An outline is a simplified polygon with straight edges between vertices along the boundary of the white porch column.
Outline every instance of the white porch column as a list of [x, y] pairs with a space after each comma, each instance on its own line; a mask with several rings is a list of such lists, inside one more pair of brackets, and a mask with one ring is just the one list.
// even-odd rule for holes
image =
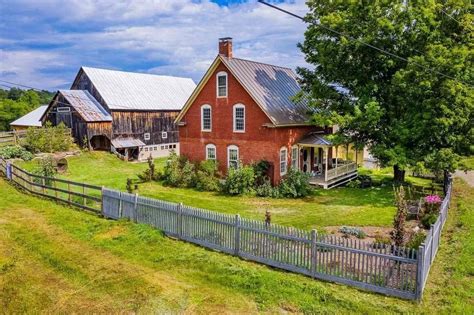
[[325, 158], [325, 162], [326, 160], [325, 167], [325, 180], [327, 183], [327, 179], [328, 165], [328, 148], [326, 147], [324, 148]]

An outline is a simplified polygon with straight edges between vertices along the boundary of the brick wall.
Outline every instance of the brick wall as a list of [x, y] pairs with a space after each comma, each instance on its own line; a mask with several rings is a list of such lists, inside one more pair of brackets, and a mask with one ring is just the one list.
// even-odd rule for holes
[[[280, 179], [279, 158], [280, 148], [285, 145], [288, 149], [288, 166], [291, 162], [291, 146], [310, 130], [322, 130], [315, 127], [289, 127], [273, 128], [265, 127], [264, 124], [271, 124], [270, 120], [233, 76], [229, 72], [224, 65], [220, 64], [182, 119], [185, 125], [179, 127], [181, 154], [186, 156], [191, 160], [196, 161], [205, 160], [205, 146], [210, 143], [216, 145], [217, 155], [221, 171], [225, 174], [227, 170], [227, 146], [232, 145], [239, 146], [239, 158], [245, 165], [262, 160], [266, 160], [274, 164], [273, 184], [278, 183]], [[233, 106], [238, 103], [245, 104], [245, 133], [233, 133]], [[228, 75], [228, 98], [216, 98], [216, 74], [221, 71], [225, 71]], [[212, 132], [201, 132], [201, 107], [204, 103], [212, 106]]]

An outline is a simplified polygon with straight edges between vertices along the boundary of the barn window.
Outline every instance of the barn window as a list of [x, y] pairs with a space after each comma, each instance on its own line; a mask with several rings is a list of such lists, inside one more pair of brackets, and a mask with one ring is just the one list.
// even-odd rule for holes
[[230, 146], [229, 145], [227, 151], [228, 155], [228, 168], [238, 168], [239, 164], [239, 149], [237, 146], [233, 145]]
[[291, 159], [291, 166], [293, 169], [297, 169], [298, 167], [299, 156], [298, 153], [299, 151], [297, 146], [293, 146], [292, 148]]
[[285, 175], [287, 172], [287, 149], [286, 147], [282, 147], [280, 150], [280, 175]]
[[212, 113], [211, 106], [209, 105], [203, 105], [201, 108], [201, 130], [204, 131], [211, 131], [212, 127]]
[[144, 140], [150, 140], [150, 133], [144, 133]]
[[228, 86], [227, 77], [227, 73], [225, 72], [219, 72], [217, 75], [217, 97], [227, 97], [227, 84]]
[[245, 106], [242, 104], [235, 104], [233, 108], [233, 131], [236, 132], [245, 132]]
[[216, 160], [216, 146], [213, 144], [207, 144], [206, 147], [206, 160]]
[[161, 135], [162, 139], [167, 139], [167, 132], [162, 132]]
[[69, 112], [71, 111], [70, 107], [57, 107], [57, 112]]

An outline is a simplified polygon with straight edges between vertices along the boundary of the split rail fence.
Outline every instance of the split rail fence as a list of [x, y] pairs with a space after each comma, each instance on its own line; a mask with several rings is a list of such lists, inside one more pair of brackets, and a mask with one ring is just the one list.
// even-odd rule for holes
[[[376, 244], [362, 240], [356, 240], [318, 234], [316, 230], [309, 231], [262, 222], [192, 207], [122, 192], [116, 190], [34, 175], [23, 170], [0, 159], [0, 171], [17, 184], [32, 193], [62, 201], [89, 210], [95, 211], [110, 219], [128, 219], [134, 222], [147, 224], [163, 231], [170, 236], [239, 257], [315, 278], [344, 284], [384, 294], [407, 299], [421, 299], [431, 265], [439, 248], [441, 231], [446, 220], [451, 196], [452, 182], [450, 181], [437, 221], [431, 228], [425, 242], [417, 249], [404, 248], [391, 245]], [[96, 192], [101, 189], [101, 197], [71, 190], [55, 187], [59, 183], [89, 189]], [[73, 201], [74, 197], [80, 199], [84, 202]], [[94, 207], [85, 200], [92, 200]], [[66, 195], [59, 197], [58, 192]]]

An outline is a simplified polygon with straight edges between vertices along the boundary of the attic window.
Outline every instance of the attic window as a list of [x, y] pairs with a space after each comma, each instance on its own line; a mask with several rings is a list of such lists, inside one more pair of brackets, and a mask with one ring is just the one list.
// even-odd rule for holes
[[225, 72], [219, 72], [217, 75], [217, 97], [227, 97], [227, 84], [228, 86], [227, 77], [227, 73]]
[[71, 111], [69, 107], [57, 107], [57, 112], [69, 112]]
[[150, 133], [144, 133], [144, 140], [150, 140]]

